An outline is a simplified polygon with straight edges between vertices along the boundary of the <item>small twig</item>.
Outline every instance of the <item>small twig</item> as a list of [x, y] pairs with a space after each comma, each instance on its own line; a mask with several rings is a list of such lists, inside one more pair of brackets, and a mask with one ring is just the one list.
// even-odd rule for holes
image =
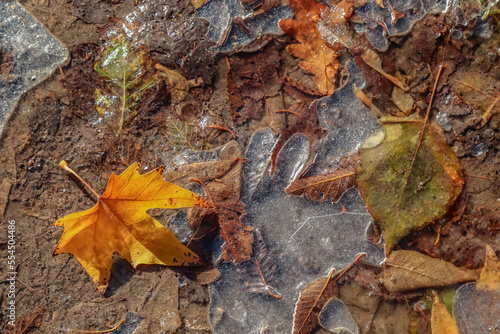
[[[119, 328], [125, 321], [125, 319], [123, 319], [114, 327], [110, 329], [99, 331], [90, 331], [74, 330], [71, 329], [65, 331], [75, 333], [88, 333], [92, 334], [107, 333], [112, 332]], [[47, 326], [47, 327], [61, 331], [62, 329], [64, 332], [64, 329], [54, 327], [50, 326]]]
[[361, 253], [363, 254], [358, 255], [351, 264], [347, 267], [336, 277], [335, 281], [338, 281], [347, 271], [363, 257], [367, 255], [366, 253]]
[[103, 136], [103, 138], [109, 145], [115, 152], [116, 150], [112, 144]]
[[59, 167], [64, 170], [69, 172], [79, 179], [80, 181], [81, 182], [91, 190], [98, 198], [100, 197], [96, 191], [87, 183], [75, 172], [68, 166], [66, 161], [62, 160], [59, 164]]
[[274, 112], [281, 113], [288, 113], [296, 115], [300, 117], [301, 115], [301, 114], [291, 110], [283, 109], [285, 110], [277, 110]]
[[400, 202], [401, 202], [403, 196], [405, 191], [415, 163], [419, 150], [421, 146], [426, 127], [429, 120], [430, 113], [432, 106], [432, 104], [442, 72], [444, 68], [444, 59], [446, 48], [443, 52], [443, 64], [440, 65], [436, 78], [428, 106], [426, 114], [420, 134], [419, 139], [410, 167], [409, 171], [405, 179], [404, 185], [401, 193]]
[[431, 325], [431, 323], [427, 316], [420, 306], [421, 305], [416, 305], [416, 306], [422, 315], [429, 325]]

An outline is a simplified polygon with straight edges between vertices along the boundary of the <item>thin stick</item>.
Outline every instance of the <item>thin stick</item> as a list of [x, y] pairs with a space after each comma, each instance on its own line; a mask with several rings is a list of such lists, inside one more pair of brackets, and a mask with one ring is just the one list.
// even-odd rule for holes
[[103, 136], [103, 138], [109, 145], [115, 152], [116, 150], [110, 142]]
[[300, 117], [301, 115], [302, 114], [293, 111], [284, 109], [285, 110], [277, 110], [274, 112], [279, 113], [290, 113], [296, 115]]
[[75, 172], [70, 168], [65, 160], [63, 160], [59, 163], [59, 167], [64, 170], [71, 173], [72, 174], [76, 177], [95, 194], [98, 198], [100, 197], [96, 191], [87, 183]]
[[430, 113], [432, 105], [433, 100], [436, 92], [440, 77], [442, 73], [444, 66], [444, 59], [446, 48], [443, 52], [443, 64], [441, 64], [438, 71], [429, 103], [424, 121], [417, 146], [415, 151], [409, 171], [405, 179], [404, 186], [401, 193], [400, 202], [401, 202], [403, 196], [407, 186], [413, 168], [420, 148], [421, 146], [426, 127], [429, 120]]
[[[92, 334], [107, 333], [112, 332], [119, 328], [125, 321], [125, 319], [123, 319], [114, 327], [110, 329], [99, 331], [89, 331], [75, 330], [69, 329], [71, 330], [67, 330], [67, 332], [76, 333], [88, 333]], [[64, 330], [64, 329], [48, 326], [50, 328], [60, 330]]]
[[335, 268], [333, 268], [330, 273], [324, 286], [310, 310], [303, 322], [297, 333], [300, 333], [305, 325], [306, 325], [307, 321], [311, 315], [319, 300], [323, 294], [330, 282], [333, 274], [335, 272]]
[[431, 324], [431, 323], [427, 316], [420, 306], [421, 305], [418, 305], [416, 306], [422, 315], [429, 325]]
[[339, 276], [336, 277], [335, 281], [338, 281], [347, 271], [363, 257], [367, 255], [366, 253], [361, 253], [363, 254], [358, 255], [349, 266], [342, 271], [339, 275]]

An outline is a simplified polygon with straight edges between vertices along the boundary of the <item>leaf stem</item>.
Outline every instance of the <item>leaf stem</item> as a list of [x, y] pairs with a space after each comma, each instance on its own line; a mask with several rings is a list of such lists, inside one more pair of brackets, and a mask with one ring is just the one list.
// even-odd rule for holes
[[86, 182], [75, 172], [70, 168], [65, 160], [63, 160], [59, 163], [59, 167], [64, 170], [71, 173], [72, 174], [76, 177], [95, 194], [98, 198], [100, 197], [98, 193]]

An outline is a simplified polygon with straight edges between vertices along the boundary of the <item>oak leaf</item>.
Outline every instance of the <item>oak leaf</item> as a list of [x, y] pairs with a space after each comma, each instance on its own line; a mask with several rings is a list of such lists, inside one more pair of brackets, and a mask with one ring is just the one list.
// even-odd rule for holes
[[454, 318], [448, 311], [442, 300], [440, 299], [438, 294], [434, 291], [432, 291], [433, 295], [433, 301], [431, 317], [431, 326], [432, 334], [457, 334], [459, 333], [457, 325]]
[[476, 270], [466, 269], [457, 267], [452, 264], [441, 259], [431, 257], [415, 251], [402, 250], [392, 252], [385, 261], [383, 266], [384, 274], [384, 285], [390, 292], [401, 292], [413, 290], [421, 288], [445, 286], [468, 281], [473, 281], [477, 279], [479, 274]]
[[335, 21], [345, 22], [350, 16], [352, 12], [352, 2], [343, 1], [331, 8], [319, 3], [314, 0], [290, 0], [289, 3], [295, 13], [296, 20], [288, 19], [281, 20], [279, 24], [281, 29], [286, 33], [292, 36], [301, 43], [287, 46], [287, 51], [291, 54], [306, 61], [301, 63], [300, 67], [306, 71], [314, 75], [313, 79], [321, 93], [325, 95], [331, 95], [335, 87], [335, 75], [339, 67], [339, 62], [337, 52], [342, 46], [337, 44], [331, 45], [324, 40], [317, 28], [320, 18], [324, 13], [334, 18]]
[[174, 234], [145, 212], [152, 208], [174, 209], [184, 207], [209, 207], [208, 203], [201, 197], [185, 189], [163, 180], [163, 167], [154, 170], [144, 175], [138, 173], [140, 165], [137, 161], [120, 175], [113, 173], [110, 177], [104, 194], [100, 196], [96, 205], [90, 209], [68, 215], [56, 221], [53, 226], [64, 226], [64, 233], [54, 251], [54, 255], [68, 252], [74, 255], [93, 279], [101, 293], [105, 292], [109, 283], [113, 252], [118, 252], [135, 268], [141, 264], [157, 264], [173, 266], [194, 266], [203, 264], [198, 256], [176, 239]]

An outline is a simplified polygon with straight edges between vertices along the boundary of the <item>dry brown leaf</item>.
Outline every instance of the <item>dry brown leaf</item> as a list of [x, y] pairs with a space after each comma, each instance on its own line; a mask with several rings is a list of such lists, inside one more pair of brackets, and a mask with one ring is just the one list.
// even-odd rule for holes
[[237, 263], [250, 259], [252, 251], [253, 236], [252, 232], [253, 228], [242, 223], [241, 217], [246, 214], [245, 205], [240, 201], [232, 188], [221, 182], [212, 182], [207, 185], [207, 190], [212, 201], [217, 215], [220, 236], [224, 240], [223, 253], [220, 258], [220, 262], [229, 262], [233, 259]]
[[488, 245], [486, 245], [486, 250], [485, 263], [481, 271], [479, 279], [477, 283], [477, 289], [485, 291], [495, 291], [500, 290], [500, 262], [496, 255], [495, 251]]
[[295, 309], [294, 318], [293, 334], [302, 334], [311, 333], [311, 331], [319, 325], [319, 313], [330, 299], [337, 295], [338, 290], [335, 281], [332, 281], [332, 276], [334, 272], [333, 268], [328, 277], [322, 277], [307, 286], [301, 293]]
[[479, 276], [479, 272], [475, 270], [459, 268], [450, 263], [440, 259], [430, 257], [426, 255], [413, 251], [402, 250], [391, 252], [384, 262], [384, 284], [387, 289], [392, 292], [403, 292], [422, 288], [444, 286], [463, 282], [476, 280]]
[[[338, 54], [335, 52], [344, 47], [340, 45], [333, 46], [323, 40], [316, 26], [323, 12], [329, 10], [329, 7], [319, 3], [314, 0], [290, 0], [289, 3], [295, 14], [296, 20], [288, 19], [281, 20], [279, 24], [281, 29], [286, 33], [292, 36], [301, 43], [287, 46], [287, 51], [291, 54], [306, 61], [301, 63], [300, 67], [306, 71], [314, 75], [313, 79], [321, 93], [325, 95], [332, 95], [335, 85], [335, 75], [339, 66]], [[343, 1], [335, 6], [335, 13], [332, 13], [332, 17], [336, 22], [345, 23], [352, 13], [352, 2]]]
[[356, 175], [353, 167], [351, 168], [342, 168], [337, 170], [333, 173], [326, 175], [318, 175], [294, 180], [285, 190], [289, 194], [297, 196], [302, 196], [304, 193], [308, 199], [322, 202], [326, 201], [330, 198], [332, 198], [332, 202], [337, 202], [344, 193], [346, 191], [355, 185]]
[[382, 68], [381, 61], [377, 53], [370, 49], [366, 49], [366, 50], [362, 56], [362, 58], [368, 65], [381, 74], [390, 81], [394, 84], [400, 88], [405, 91], [409, 91], [409, 87], [397, 78], [385, 72]]
[[32, 314], [20, 317], [11, 321], [15, 323], [13, 327], [9, 319], [5, 319], [7, 323], [7, 325], [5, 329], [4, 334], [16, 334], [31, 333], [35, 333], [35, 328], [39, 330], [42, 320], [42, 316], [45, 310], [43, 306], [41, 308]]
[[400, 88], [397, 86], [393, 88], [392, 95], [392, 99], [393, 101], [397, 106], [406, 116], [410, 115], [410, 114], [413, 110], [414, 101], [412, 97], [409, 93], [404, 91]]
[[451, 314], [448, 311], [446, 307], [435, 291], [432, 291], [433, 295], [433, 301], [431, 317], [431, 326], [432, 334], [459, 334], [458, 329], [455, 321]]

